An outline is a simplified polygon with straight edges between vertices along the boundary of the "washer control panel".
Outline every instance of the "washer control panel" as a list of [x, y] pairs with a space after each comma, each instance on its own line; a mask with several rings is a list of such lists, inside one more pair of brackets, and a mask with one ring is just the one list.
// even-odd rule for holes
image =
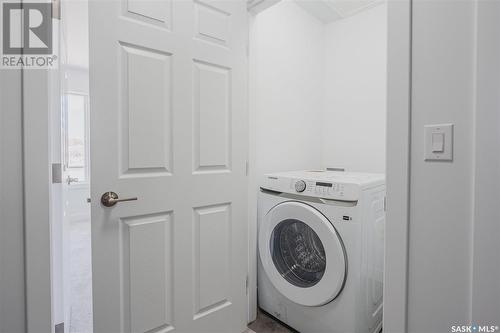
[[301, 193], [305, 192], [314, 196], [327, 198], [332, 197], [338, 198], [339, 197], [344, 197], [346, 192], [346, 185], [341, 183], [325, 182], [312, 181], [300, 180], [292, 180], [293, 187], [296, 193]]
[[266, 189], [276, 191], [294, 194], [298, 194], [334, 200], [351, 201], [359, 200], [360, 188], [357, 184], [331, 182], [310, 180], [304, 179], [268, 177], [262, 187]]
[[343, 196], [345, 191], [345, 185], [343, 184], [333, 183], [321, 182], [317, 182], [316, 181], [314, 190], [316, 194], [323, 195], [328, 195], [337, 194], [341, 196]]
[[369, 188], [384, 185], [384, 175], [380, 174], [348, 173], [342, 172], [304, 171], [287, 172], [266, 174], [262, 180], [260, 188], [277, 192], [320, 198], [329, 200], [350, 201], [359, 201], [363, 188]]

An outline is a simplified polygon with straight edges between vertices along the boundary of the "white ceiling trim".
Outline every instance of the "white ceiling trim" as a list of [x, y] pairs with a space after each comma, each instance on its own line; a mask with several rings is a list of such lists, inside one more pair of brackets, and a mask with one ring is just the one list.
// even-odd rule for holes
[[329, 23], [335, 21], [352, 16], [358, 13], [376, 6], [383, 3], [386, 0], [295, 0], [295, 2], [305, 10], [325, 23]]
[[[385, 2], [387, 0], [294, 0], [299, 6], [324, 23], [328, 23], [352, 16], [362, 11], [367, 10]], [[256, 14], [264, 10], [281, 1], [282, 0], [247, 0], [247, 7], [249, 12]]]
[[[343, 18], [351, 16], [356, 14], [362, 11], [372, 8], [385, 2], [385, 0], [374, 0], [362, 1], [358, 0], [350, 1], [340, 0], [342, 1], [336, 0], [323, 0], [329, 5], [333, 7]], [[342, 3], [347, 3], [349, 2], [358, 3], [358, 6], [352, 6], [350, 10], [345, 11], [341, 10], [339, 4]]]
[[247, 10], [253, 14], [256, 14], [264, 10], [281, 1], [282, 0], [247, 0]]

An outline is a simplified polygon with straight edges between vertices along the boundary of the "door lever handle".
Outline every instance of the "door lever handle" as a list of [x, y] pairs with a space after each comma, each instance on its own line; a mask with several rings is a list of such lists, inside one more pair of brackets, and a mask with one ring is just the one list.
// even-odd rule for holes
[[101, 197], [101, 202], [103, 206], [107, 207], [111, 207], [115, 205], [119, 202], [134, 201], [139, 199], [136, 197], [127, 198], [123, 199], [119, 199], [118, 195], [114, 192], [110, 191], [109, 192], [105, 192]]
[[68, 175], [66, 179], [67, 184], [70, 185], [72, 184], [70, 183], [79, 182], [79, 179], [77, 178], [72, 177]]

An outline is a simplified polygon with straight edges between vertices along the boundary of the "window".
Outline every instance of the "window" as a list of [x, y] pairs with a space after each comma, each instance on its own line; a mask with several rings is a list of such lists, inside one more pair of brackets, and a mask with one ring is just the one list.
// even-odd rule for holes
[[88, 164], [89, 159], [88, 138], [88, 96], [80, 94], [72, 94], [65, 94], [65, 101], [63, 111], [64, 147], [64, 165], [67, 176], [73, 179], [72, 182], [88, 182], [89, 175]]

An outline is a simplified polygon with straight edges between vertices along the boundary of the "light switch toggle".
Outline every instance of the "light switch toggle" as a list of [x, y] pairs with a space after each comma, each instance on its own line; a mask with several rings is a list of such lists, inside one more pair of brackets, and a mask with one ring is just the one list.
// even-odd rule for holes
[[444, 133], [432, 133], [432, 152], [436, 153], [440, 153], [444, 152]]
[[432, 125], [424, 125], [425, 133], [425, 161], [453, 161], [453, 124], [434, 124]]

